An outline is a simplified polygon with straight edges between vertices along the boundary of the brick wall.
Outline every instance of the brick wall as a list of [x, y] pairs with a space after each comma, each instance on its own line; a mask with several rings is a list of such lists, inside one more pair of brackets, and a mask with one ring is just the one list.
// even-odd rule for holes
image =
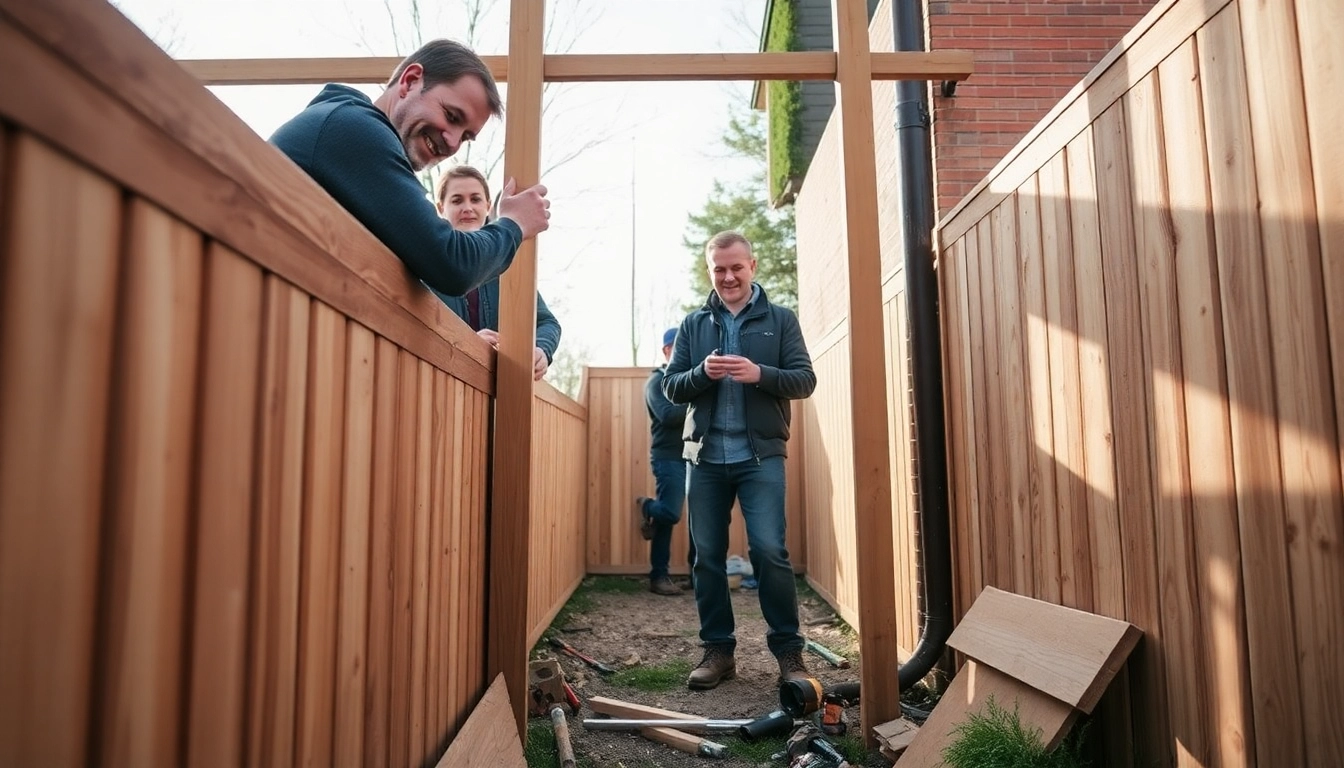
[[958, 85], [955, 97], [945, 98], [935, 92], [934, 105], [935, 174], [940, 213], [956, 205], [1019, 140], [1086, 74], [1154, 4], [1155, 0], [1124, 2], [1116, 0], [929, 0], [927, 6], [930, 49], [968, 49], [975, 52], [975, 72], [971, 79]]

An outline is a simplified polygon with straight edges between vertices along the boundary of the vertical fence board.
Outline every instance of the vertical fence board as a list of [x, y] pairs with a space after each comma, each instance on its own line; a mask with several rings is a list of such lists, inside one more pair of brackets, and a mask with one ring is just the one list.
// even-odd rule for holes
[[371, 533], [369, 545], [369, 593], [367, 642], [367, 662], [364, 717], [363, 762], [367, 766], [389, 766], [390, 703], [392, 671], [392, 627], [395, 608], [394, 581], [394, 516], [398, 411], [398, 396], [400, 389], [399, 351], [388, 339], [378, 337], [375, 346], [374, 399], [374, 429], [372, 437], [372, 476]]
[[1198, 624], [1189, 620], [1198, 613], [1198, 586], [1192, 530], [1190, 470], [1187, 443], [1179, 309], [1176, 279], [1174, 228], [1167, 193], [1167, 170], [1163, 155], [1161, 114], [1167, 97], [1160, 92], [1156, 73], [1148, 74], [1123, 97], [1130, 148], [1132, 199], [1142, 328], [1146, 344], [1147, 375], [1151, 398], [1150, 463], [1151, 483], [1156, 492], [1153, 507], [1163, 665], [1172, 734], [1182, 753], [1177, 758], [1205, 763], [1209, 758], [1209, 741], [1206, 724], [1203, 665], [1205, 655], [1197, 636]]
[[411, 639], [414, 566], [414, 521], [416, 454], [418, 430], [418, 360], [408, 352], [400, 351], [398, 360], [399, 374], [396, 445], [395, 485], [391, 523], [393, 529], [392, 562], [393, 579], [392, 584], [393, 611], [392, 618], [390, 710], [389, 730], [385, 745], [390, 766], [410, 765], [409, 751], [411, 679], [413, 673]]
[[1049, 351], [1041, 230], [1041, 206], [1038, 178], [1034, 176], [1020, 188], [1018, 195], [1018, 263], [1020, 271], [1021, 310], [1027, 402], [1026, 412], [1029, 439], [1022, 449], [1028, 464], [1029, 494], [1028, 505], [1032, 555], [1031, 569], [1036, 598], [1058, 603], [1061, 597], [1059, 530], [1056, 491], [1052, 402], [1053, 390], [1050, 374]]
[[1223, 317], [1237, 503], [1240, 515], [1241, 565], [1244, 576], [1257, 762], [1264, 765], [1305, 763], [1298, 724], [1302, 722], [1296, 654], [1283, 654], [1282, 648], [1296, 646], [1285, 536], [1268, 321], [1259, 226], [1255, 213], [1258, 203], [1245, 69], [1241, 45], [1238, 6], [1233, 4], [1213, 18], [1196, 36], [1202, 72], [1218, 74], [1201, 79], [1221, 305], [1229, 309]]
[[1198, 622], [1196, 627], [1203, 642], [1210, 741], [1209, 761], [1226, 767], [1249, 764], [1249, 715], [1244, 600], [1240, 569], [1228, 565], [1240, 561], [1236, 503], [1226, 492], [1233, 487], [1232, 452], [1222, 334], [1208, 182], [1208, 169], [1202, 152], [1190, 152], [1187, 143], [1204, 146], [1205, 134], [1200, 104], [1199, 70], [1193, 39], [1166, 60], [1159, 69], [1162, 114], [1163, 150], [1168, 164], [1167, 183], [1175, 247], [1177, 309], [1185, 390], [1184, 395], [1194, 540], [1198, 572], [1190, 575], [1197, 587]]
[[1000, 360], [1000, 322], [996, 307], [995, 286], [998, 280], [995, 258], [996, 235], [991, 232], [997, 222], [995, 214], [983, 218], [977, 227], [978, 259], [982, 314], [984, 368], [985, 372], [984, 392], [994, 394], [986, 398], [988, 405], [985, 424], [986, 438], [986, 451], [990, 457], [990, 471], [988, 475], [989, 513], [983, 531], [989, 543], [993, 580], [987, 584], [1011, 591], [1014, 585], [1013, 573], [1014, 566], [1011, 548], [1011, 525], [1007, 513], [1011, 503], [1007, 490], [1009, 483], [1009, 468], [1006, 454], [1007, 434], [1004, 405], [998, 394], [1004, 391], [1004, 380]]
[[16, 192], [5, 201], [3, 234], [5, 259], [0, 308], [0, 424], [4, 425], [0, 459], [0, 692], [0, 762], [16, 765], [66, 766], [84, 764], [92, 666], [104, 452], [116, 291], [121, 200], [117, 188], [21, 133], [10, 148], [6, 190]]
[[1254, 151], [1272, 366], [1293, 375], [1274, 377], [1286, 529], [1301, 689], [1302, 735], [1314, 764], [1344, 765], [1344, 731], [1341, 726], [1340, 682], [1344, 667], [1338, 650], [1344, 646], [1344, 620], [1338, 607], [1344, 603], [1344, 498], [1341, 494], [1339, 442], [1330, 368], [1317, 363], [1330, 356], [1312, 167], [1307, 132], [1302, 70], [1293, 3], [1241, 0], [1241, 36], [1247, 72], [1255, 73], [1256, 85], [1248, 88], [1251, 133]]
[[336, 633], [338, 626], [337, 606], [341, 570], [342, 438], [344, 434], [347, 319], [323, 303], [313, 302], [311, 319], [312, 341], [309, 350], [309, 384], [306, 435], [304, 519], [298, 712], [298, 736], [296, 746], [296, 764], [318, 766], [332, 764], [335, 680], [337, 676]]
[[263, 304], [264, 344], [261, 377], [261, 420], [257, 460], [257, 524], [253, 541], [254, 552], [251, 632], [252, 636], [248, 762], [253, 765], [287, 766], [293, 763], [298, 669], [298, 650], [301, 573], [305, 417], [307, 408], [310, 301], [307, 296], [274, 275], [265, 277]]
[[105, 712], [98, 750], [106, 766], [168, 765], [177, 761], [180, 751], [181, 641], [189, 504], [204, 243], [201, 234], [141, 200], [132, 199], [129, 209], [120, 310], [117, 371], [112, 389], [115, 398], [109, 452], [108, 572], [103, 590], [107, 620], [100, 662], [105, 678], [101, 706]]
[[445, 427], [448, 408], [448, 376], [440, 371], [434, 371], [430, 434], [431, 444], [429, 514], [429, 529], [426, 541], [428, 598], [426, 630], [426, 684], [424, 692], [425, 725], [422, 749], [426, 755], [435, 755], [441, 735], [439, 697], [442, 687], [443, 670], [440, 665], [443, 659], [439, 651], [439, 636], [443, 611], [442, 533], [443, 511], [447, 506], [445, 502], [446, 485], [445, 472], [449, 459], [447, 447], [450, 436]]
[[336, 635], [336, 663], [333, 765], [362, 765], [365, 709], [370, 576], [369, 567], [371, 519], [375, 374], [375, 338], [371, 331], [357, 323], [347, 324], [344, 419], [344, 453], [341, 470], [340, 571], [338, 582], [338, 619]]
[[1004, 406], [1001, 413], [1004, 430], [1006, 499], [1002, 513], [1010, 535], [1006, 545], [1011, 554], [1013, 591], [1025, 595], [1036, 595], [1032, 563], [1035, 534], [1031, 526], [1029, 461], [1030, 441], [1025, 359], [1022, 332], [1022, 307], [1019, 286], [1021, 282], [1017, 210], [1018, 194], [1008, 195], [991, 215], [991, 251], [995, 269], [996, 318], [1001, 394]]
[[992, 478], [993, 457], [990, 451], [992, 422], [990, 418], [992, 397], [988, 381], [989, 373], [983, 320], [982, 263], [980, 259], [979, 228], [972, 227], [964, 236], [965, 250], [968, 340], [969, 353], [968, 376], [972, 400], [974, 429], [970, 438], [975, 443], [976, 473], [976, 493], [980, 513], [973, 525], [979, 553], [975, 563], [979, 576], [976, 582], [975, 595], [986, 585], [997, 584], [996, 546], [993, 537], [994, 500]]
[[416, 442], [413, 547], [413, 586], [410, 637], [411, 646], [410, 721], [408, 744], [413, 762], [420, 762], [425, 730], [427, 631], [430, 492], [432, 465], [432, 433], [433, 381], [432, 370], [428, 363], [419, 360], [416, 375], [418, 405], [415, 422]]
[[1060, 563], [1060, 601], [1067, 606], [1090, 611], [1092, 607], [1092, 566], [1089, 536], [1088, 493], [1085, 460], [1079, 360], [1080, 339], [1069, 203], [1068, 169], [1065, 153], [1061, 150], [1041, 170], [1038, 181], [1042, 240], [1045, 323], [1047, 328], [1048, 361], [1054, 404], [1052, 418], [1054, 465], [1058, 511], [1057, 523]]
[[193, 765], [237, 764], [242, 761], [246, 676], [249, 579], [255, 409], [259, 387], [262, 277], [259, 269], [222, 245], [211, 243], [207, 250], [204, 324], [202, 331], [203, 356], [196, 417], [201, 427], [196, 470], [197, 518], [194, 547], [195, 578], [192, 602], [191, 671], [188, 716], [187, 762]]
[[[1338, 139], [1338, 127], [1344, 120], [1344, 101], [1336, 97], [1344, 69], [1344, 46], [1339, 45], [1338, 30], [1344, 27], [1344, 3], [1300, 2], [1295, 7], [1302, 71], [1302, 79], [1321, 257], [1330, 360], [1332, 364], [1336, 459], [1344, 473], [1344, 370], [1344, 147]], [[1323, 600], [1340, 605], [1344, 588], [1342, 571], [1344, 514], [1338, 509], [1344, 500], [1337, 500], [1333, 518], [1319, 518], [1323, 528], [1316, 532], [1317, 561], [1324, 565], [1310, 587], [1318, 604]], [[1338, 723], [1344, 720], [1343, 704], [1337, 695], [1331, 701], [1318, 700], [1318, 719]], [[1320, 765], [1341, 761], [1340, 729], [1336, 728], [1322, 749], [1326, 758]], [[1338, 653], [1319, 657], [1331, 667], [1318, 681], [1343, 679]], [[1340, 630], [1338, 612], [1316, 619], [1334, 622], [1329, 631], [1338, 647]]]

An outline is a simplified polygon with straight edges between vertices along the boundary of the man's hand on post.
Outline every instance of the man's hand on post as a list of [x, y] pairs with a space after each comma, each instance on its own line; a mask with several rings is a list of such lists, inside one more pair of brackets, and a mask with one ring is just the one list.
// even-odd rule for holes
[[534, 381], [540, 381], [544, 376], [549, 367], [549, 363], [546, 354], [539, 346], [534, 349], [534, 363], [533, 367]]
[[547, 188], [540, 184], [516, 192], [516, 182], [511, 177], [505, 183], [498, 207], [499, 217], [511, 219], [519, 226], [524, 239], [529, 239], [548, 229], [550, 214], [550, 201], [546, 198]]
[[477, 335], [491, 344], [491, 346], [497, 349], [499, 342], [499, 336], [496, 331], [489, 329], [482, 329], [477, 331]]

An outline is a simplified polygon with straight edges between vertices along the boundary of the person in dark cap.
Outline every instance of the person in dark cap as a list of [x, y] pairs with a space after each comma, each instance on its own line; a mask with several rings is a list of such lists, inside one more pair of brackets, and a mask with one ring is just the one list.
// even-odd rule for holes
[[[664, 394], [662, 385], [665, 369], [676, 339], [677, 328], [670, 328], [663, 335], [662, 350], [664, 365], [652, 371], [645, 385], [645, 400], [650, 419], [650, 463], [655, 481], [655, 497], [636, 497], [636, 511], [641, 519], [641, 536], [650, 542], [650, 592], [664, 596], [680, 595], [682, 590], [669, 579], [669, 566], [672, 529], [681, 519], [686, 487], [686, 463], [682, 457], [683, 449], [682, 431], [687, 407], [671, 403]], [[694, 566], [695, 548], [692, 542], [687, 563]]]

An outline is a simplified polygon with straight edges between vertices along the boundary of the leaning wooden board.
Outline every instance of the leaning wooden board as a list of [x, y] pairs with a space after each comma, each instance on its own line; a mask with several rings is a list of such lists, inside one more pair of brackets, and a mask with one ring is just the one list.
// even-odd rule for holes
[[983, 591], [947, 642], [969, 658], [896, 764], [900, 768], [931, 768], [942, 764], [941, 754], [956, 728], [972, 712], [982, 712], [991, 697], [1000, 708], [1016, 709], [1022, 725], [1029, 730], [1039, 729], [1047, 748], [1056, 747], [1080, 712], [1090, 712], [1141, 637], [1141, 630], [1128, 623], [1009, 593], [990, 587]]

